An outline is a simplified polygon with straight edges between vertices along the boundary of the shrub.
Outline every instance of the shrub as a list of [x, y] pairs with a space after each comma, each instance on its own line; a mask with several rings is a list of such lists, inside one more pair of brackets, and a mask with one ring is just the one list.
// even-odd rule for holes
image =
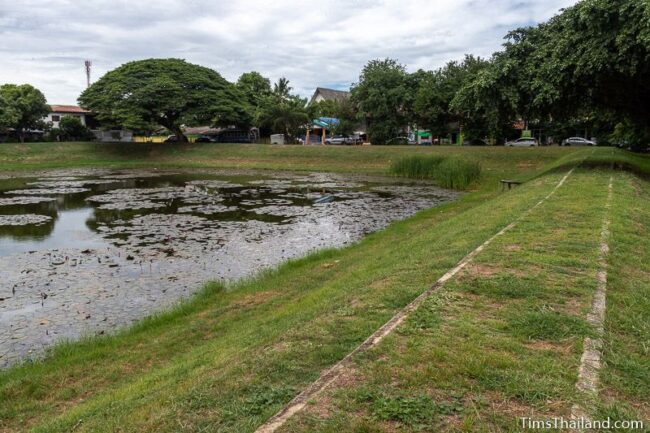
[[58, 130], [54, 127], [53, 132], [57, 130], [60, 139], [68, 141], [85, 140], [94, 140], [94, 134], [84, 125], [83, 125], [78, 117], [70, 116], [64, 116], [60, 121]]

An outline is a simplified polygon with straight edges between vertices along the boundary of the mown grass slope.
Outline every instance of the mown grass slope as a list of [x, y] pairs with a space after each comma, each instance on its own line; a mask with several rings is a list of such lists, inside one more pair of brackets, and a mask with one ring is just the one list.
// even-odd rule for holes
[[[622, 167], [622, 161], [641, 173], [649, 160], [620, 154], [609, 160], [600, 155], [584, 162], [555, 195], [481, 253], [463, 273], [444, 286], [411, 316], [389, 339], [357, 360], [356, 366], [280, 431], [334, 432], [339, 431], [372, 432], [406, 431], [493, 432], [527, 431], [521, 419], [547, 420], [556, 417], [570, 418], [572, 405], [584, 401], [575, 388], [584, 338], [595, 331], [586, 321], [596, 286], [601, 230], [605, 216], [611, 219], [608, 264], [609, 278], [604, 359], [598, 396], [586, 406], [596, 420], [639, 420], [650, 423], [650, 356], [650, 328], [648, 320], [650, 313], [650, 244], [647, 236], [650, 229], [650, 182], [626, 172], [599, 167]], [[605, 206], [610, 177], [613, 183], [614, 199], [609, 211]]]

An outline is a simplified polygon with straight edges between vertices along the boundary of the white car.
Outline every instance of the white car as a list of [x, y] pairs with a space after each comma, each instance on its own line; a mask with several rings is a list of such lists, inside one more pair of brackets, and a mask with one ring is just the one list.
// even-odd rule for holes
[[562, 141], [562, 145], [565, 146], [595, 146], [596, 144], [594, 141], [588, 140], [584, 138], [578, 137], [571, 137]]
[[530, 147], [539, 146], [539, 143], [537, 139], [533, 138], [520, 138], [515, 140], [506, 142], [504, 146], [515, 147]]

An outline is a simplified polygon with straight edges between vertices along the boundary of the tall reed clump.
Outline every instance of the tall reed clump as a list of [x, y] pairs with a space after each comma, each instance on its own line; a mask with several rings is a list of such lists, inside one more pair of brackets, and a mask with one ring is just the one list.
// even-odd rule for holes
[[465, 189], [473, 182], [479, 178], [481, 174], [481, 170], [480, 166], [477, 162], [464, 160], [456, 157], [442, 156], [434, 155], [430, 156], [418, 155], [414, 155], [401, 158], [393, 162], [390, 169], [391, 173], [398, 176], [419, 179], [431, 179], [438, 185], [445, 188], [456, 189]]

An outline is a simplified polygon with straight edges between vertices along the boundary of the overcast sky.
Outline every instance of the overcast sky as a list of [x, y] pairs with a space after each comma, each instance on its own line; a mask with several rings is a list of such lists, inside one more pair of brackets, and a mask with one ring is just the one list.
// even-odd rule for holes
[[379, 1], [357, 0], [324, 0], [316, 2], [302, 0], [131, 0], [0, 0], [0, 83], [29, 83], [44, 91], [49, 103], [73, 104], [85, 86], [84, 59], [93, 60], [93, 80], [125, 62], [138, 59], [175, 57], [213, 68], [232, 82], [243, 72], [255, 70], [274, 80], [281, 76], [287, 77], [297, 93], [309, 97], [316, 86], [346, 89], [358, 79], [360, 70], [369, 59], [389, 57], [396, 58], [411, 71], [421, 68], [434, 69], [451, 60], [461, 59], [464, 53], [486, 56], [499, 49], [507, 30], [544, 21], [557, 13], [559, 9], [574, 4], [576, 0], [391, 0]]

